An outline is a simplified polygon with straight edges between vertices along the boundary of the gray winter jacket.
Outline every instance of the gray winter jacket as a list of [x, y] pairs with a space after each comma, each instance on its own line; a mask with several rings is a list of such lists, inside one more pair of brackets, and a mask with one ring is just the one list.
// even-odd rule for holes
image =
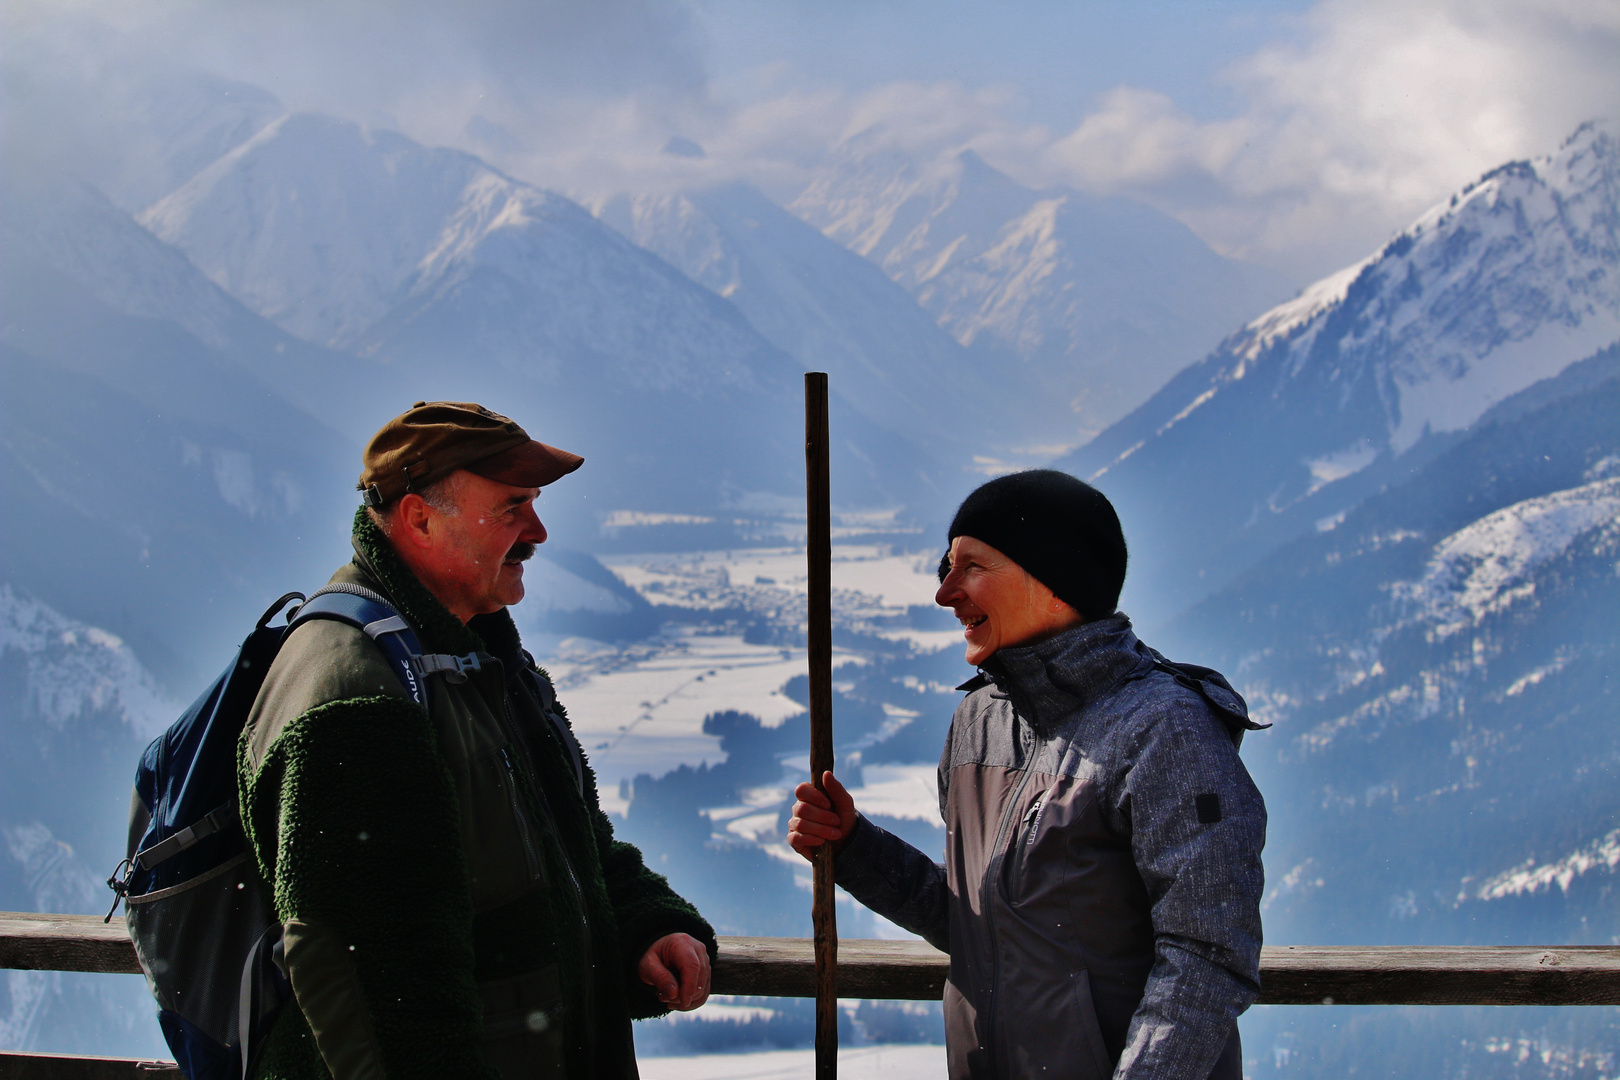
[[[944, 1006], [951, 1078], [1074, 1077], [1238, 1080], [1242, 1074], [1236, 1019], [1257, 997], [1265, 807], [1236, 750], [1247, 719], [1241, 700], [1222, 684], [1176, 676], [1133, 634], [1127, 617], [1116, 614], [1031, 646], [1001, 650], [987, 661], [955, 713], [939, 769], [939, 798], [948, 838], [945, 867], [863, 818], [836, 862], [836, 881], [864, 904], [951, 954]], [[1212, 708], [1198, 684], [1230, 711]]]

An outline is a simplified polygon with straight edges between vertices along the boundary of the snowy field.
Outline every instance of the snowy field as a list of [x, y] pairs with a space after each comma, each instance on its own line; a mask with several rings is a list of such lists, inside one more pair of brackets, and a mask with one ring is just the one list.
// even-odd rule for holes
[[[715, 623], [672, 622], [651, 639], [619, 646], [576, 637], [545, 642], [537, 652], [552, 678], [597, 772], [605, 810], [623, 813], [618, 784], [641, 773], [661, 775], [682, 764], [719, 763], [724, 757], [716, 739], [701, 732], [704, 716], [730, 708], [751, 713], [771, 727], [803, 708], [781, 693], [785, 682], [807, 670], [803, 648], [745, 642], [740, 628], [720, 622], [722, 612], [744, 611], [785, 627], [802, 624], [807, 588], [803, 548], [772, 548], [671, 555], [613, 556], [602, 560], [619, 578], [654, 605], [718, 613]], [[913, 630], [895, 623], [913, 606], [933, 604], [937, 555], [899, 554], [880, 544], [834, 545], [832, 576], [835, 625], [910, 641], [928, 650], [961, 640], [959, 630]], [[742, 837], [774, 829], [774, 813], [746, 817], [746, 808], [733, 808], [723, 827]], [[916, 789], [885, 774], [875, 798], [892, 805], [898, 791]], [[835, 650], [834, 667], [865, 662], [859, 652]], [[911, 817], [925, 800], [919, 792], [908, 804]]]
[[[619, 578], [653, 604], [699, 609], [739, 608], [785, 620], [802, 615], [808, 589], [806, 555], [802, 546], [669, 555], [605, 556], [602, 560]], [[877, 630], [872, 621], [903, 615], [910, 606], [934, 607], [938, 554], [897, 553], [883, 544], [835, 544], [832, 549], [832, 605], [835, 624]], [[910, 639], [925, 648], [938, 647], [957, 637], [957, 631], [878, 630], [879, 634]]]
[[892, 817], [921, 819], [936, 824], [940, 822], [938, 805], [937, 766], [933, 764], [916, 765], [868, 765], [863, 767], [864, 785], [850, 789], [860, 809], [866, 813]]
[[[814, 1074], [814, 1050], [795, 1050], [739, 1054], [698, 1055], [685, 1057], [640, 1058], [638, 1066], [642, 1080], [799, 1080]], [[946, 1074], [945, 1047], [936, 1045], [858, 1047], [840, 1051], [838, 1058], [838, 1075], [846, 1080], [935, 1080]]]

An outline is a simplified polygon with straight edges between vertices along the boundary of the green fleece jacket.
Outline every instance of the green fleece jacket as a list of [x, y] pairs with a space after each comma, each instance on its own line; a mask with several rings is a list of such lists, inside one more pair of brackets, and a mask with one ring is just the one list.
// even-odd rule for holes
[[666, 933], [687, 932], [715, 950], [713, 930], [630, 845], [617, 841], [598, 801], [594, 777], [543, 672], [532, 665], [505, 610], [461, 624], [412, 575], [363, 511], [354, 522], [355, 559], [332, 577], [383, 594], [414, 628], [425, 652], [478, 656], [481, 668], [459, 682], [431, 675], [427, 710], [412, 702], [379, 648], [361, 631], [338, 621], [312, 620], [291, 633], [268, 674], [241, 738], [238, 779], [244, 826], [284, 926], [285, 967], [295, 995], [274, 1026], [253, 1074], [266, 1080], [636, 1076], [630, 1020], [666, 1011], [635, 971], [642, 953]]

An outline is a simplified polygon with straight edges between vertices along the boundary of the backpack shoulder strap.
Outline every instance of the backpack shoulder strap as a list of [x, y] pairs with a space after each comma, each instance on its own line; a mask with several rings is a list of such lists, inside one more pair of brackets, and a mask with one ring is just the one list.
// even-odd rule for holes
[[291, 616], [289, 628], [308, 620], [322, 618], [340, 621], [363, 631], [381, 648], [408, 693], [417, 704], [427, 707], [427, 695], [423, 680], [428, 675], [441, 674], [454, 683], [464, 681], [468, 672], [481, 670], [476, 652], [461, 656], [423, 652], [414, 630], [385, 597], [362, 586], [337, 581], [319, 590]]
[[422, 651], [414, 631], [383, 596], [363, 587], [344, 583], [333, 583], [314, 593], [289, 619], [289, 631], [311, 620], [328, 619], [342, 622], [361, 630], [377, 643], [412, 700], [426, 707], [426, 693], [413, 658]]
[[346, 581], [336, 582], [316, 590], [287, 623], [290, 628], [307, 619], [334, 619], [356, 628], [377, 643], [415, 703], [428, 709], [428, 692], [421, 681], [429, 675], [444, 675], [446, 682], [465, 682], [468, 673], [483, 669], [476, 653], [458, 656], [447, 653], [423, 653], [415, 631], [387, 598], [361, 585], [351, 585]]

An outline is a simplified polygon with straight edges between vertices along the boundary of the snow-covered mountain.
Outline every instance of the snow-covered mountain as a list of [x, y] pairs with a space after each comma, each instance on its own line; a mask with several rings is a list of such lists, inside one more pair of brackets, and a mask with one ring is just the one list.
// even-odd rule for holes
[[[1171, 654], [1221, 667], [1273, 728], [1244, 741], [1244, 756], [1273, 811], [1267, 843], [1267, 940], [1329, 944], [1613, 944], [1620, 936], [1613, 896], [1620, 883], [1620, 710], [1613, 685], [1620, 647], [1620, 350], [1616, 345], [1500, 403], [1435, 456], [1350, 510], [1335, 527], [1286, 545], [1154, 637]], [[1263, 1061], [1258, 1076], [1324, 1075], [1333, 1061], [1354, 1060], [1371, 1075], [1581, 1075], [1567, 1065], [1616, 1046], [1614, 1020], [1590, 1010], [1434, 1010], [1370, 1042], [1367, 1029], [1320, 1019], [1261, 1015], [1245, 1027], [1245, 1046], [1288, 1029], [1298, 1060]], [[1486, 1047], [1515, 1045], [1523, 1037], [1547, 1049], [1543, 1072], [1518, 1073]]]
[[383, 318], [409, 292], [431, 253], [465, 250], [492, 221], [477, 210], [480, 193], [499, 207], [517, 186], [466, 153], [425, 148], [395, 133], [366, 131], [352, 123], [317, 114], [293, 114], [280, 117], [143, 212], [139, 219], [153, 234], [183, 250], [213, 282], [263, 316], [305, 340], [347, 349], [360, 346], [362, 333]]
[[1231, 326], [1286, 294], [1286, 284], [1267, 271], [1218, 256], [1180, 223], [1140, 203], [1121, 198], [1098, 198], [1067, 190], [1036, 191], [1021, 187], [970, 151], [930, 161], [871, 145], [869, 135], [850, 139], [789, 208], [828, 236], [874, 262], [919, 301], [953, 337], [985, 358], [983, 370], [1015, 371], [1039, 391], [1025, 399], [1020, 439], [1075, 445], [1140, 404], [1192, 358], [1212, 347]]
[[[181, 250], [217, 284], [290, 332], [368, 358], [371, 367], [337, 407], [364, 431], [420, 397], [498, 401], [544, 438], [584, 453], [590, 463], [590, 505], [581, 484], [560, 486], [561, 511], [591, 528], [613, 511], [710, 512], [739, 504], [750, 491], [791, 495], [802, 489], [802, 448], [795, 432], [801, 367], [759, 335], [735, 307], [620, 235], [568, 199], [513, 180], [463, 153], [425, 148], [403, 137], [319, 115], [291, 115], [272, 124], [143, 213], [142, 222]], [[841, 500], [867, 505], [907, 504], [931, 464], [903, 441], [839, 403], [834, 416], [846, 435], [835, 470]]]
[[[66, 617], [6, 582], [0, 582], [0, 909], [103, 914], [111, 898], [103, 882], [122, 854], [134, 765], [144, 744], [179, 711], [126, 643], [102, 629]], [[6, 1050], [66, 1050], [79, 1046], [157, 1056], [161, 1048], [150, 997], [142, 978], [11, 971], [0, 978], [0, 1037]]]
[[1313, 527], [1330, 528], [1338, 514], [1435, 453], [1494, 404], [1620, 338], [1620, 141], [1612, 124], [1584, 124], [1554, 155], [1501, 166], [1431, 210], [1367, 260], [1328, 278], [1250, 323], [1094, 442], [1057, 463], [1119, 497], [1133, 540], [1135, 599], [1162, 616], [1207, 594], [1279, 543]]
[[964, 386], [981, 387], [980, 404], [989, 410], [1014, 408], [1019, 396], [1001, 369], [971, 354], [943, 331], [912, 297], [874, 266], [782, 209], [750, 185], [732, 184], [683, 194], [614, 197], [597, 212], [602, 220], [736, 306], [761, 334], [808, 369], [828, 371], [830, 381], [864, 417], [899, 431], [935, 452], [965, 458], [965, 447], [986, 445], [984, 430], [967, 431], [957, 420]]
[[[1603, 458], [1587, 472], [1605, 477], [1574, 488], [1519, 502], [1476, 521], [1437, 543], [1421, 578], [1392, 585], [1391, 599], [1404, 616], [1391, 627], [1391, 632], [1419, 623], [1426, 625], [1426, 635], [1438, 641], [1476, 627], [1535, 595], [1534, 581], [1549, 563], [1564, 556], [1573, 545], [1589, 537], [1598, 550], [1612, 548], [1617, 537], [1605, 535], [1620, 526], [1620, 477], [1607, 475], [1620, 473], [1620, 455]], [[1541, 674], [1523, 677], [1535, 683]]]
[[244, 626], [275, 594], [325, 571], [343, 549], [357, 447], [280, 396], [256, 372], [279, 362], [314, 370], [325, 355], [256, 317], [203, 278], [180, 253], [152, 237], [99, 194], [72, 180], [49, 183], [18, 175], [8, 169], [0, 239], [0, 447], [8, 512], [0, 529], [0, 575], [65, 614], [135, 641], [164, 678], [194, 679], [222, 659]]
[[212, 350], [241, 352], [245, 367], [265, 360], [246, 351], [255, 346], [270, 353], [280, 344], [282, 354], [295, 339], [274, 333], [233, 297], [203, 276], [182, 252], [156, 238], [91, 184], [57, 170], [12, 166], [0, 178], [6, 213], [0, 216], [0, 237], [7, 266], [41, 266], [75, 281], [99, 302], [130, 316], [173, 323]]

